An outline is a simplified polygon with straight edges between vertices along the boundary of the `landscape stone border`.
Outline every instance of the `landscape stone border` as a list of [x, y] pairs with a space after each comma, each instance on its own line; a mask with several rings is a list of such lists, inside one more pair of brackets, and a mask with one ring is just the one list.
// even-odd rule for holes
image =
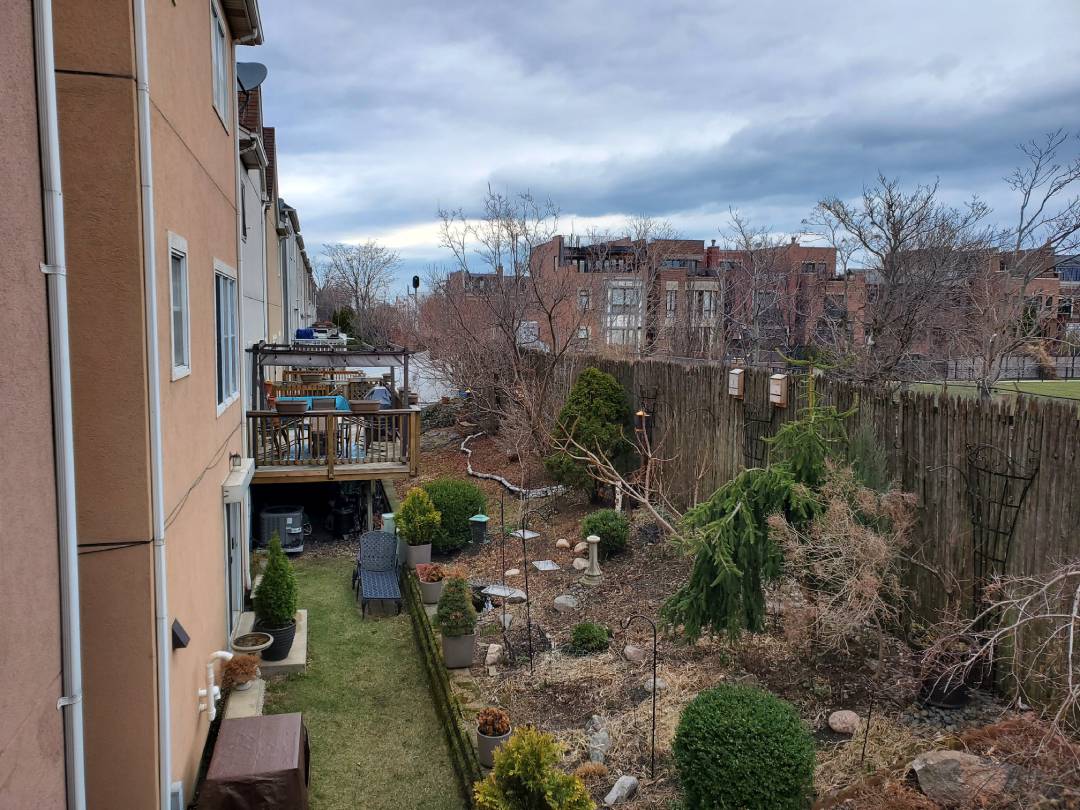
[[468, 808], [474, 808], [473, 784], [482, 778], [482, 771], [461, 705], [454, 692], [432, 627], [423, 605], [418, 580], [413, 572], [407, 571], [403, 574], [404, 595], [417, 643], [428, 678], [437, 713], [446, 733], [452, 766], [458, 778], [460, 790]]

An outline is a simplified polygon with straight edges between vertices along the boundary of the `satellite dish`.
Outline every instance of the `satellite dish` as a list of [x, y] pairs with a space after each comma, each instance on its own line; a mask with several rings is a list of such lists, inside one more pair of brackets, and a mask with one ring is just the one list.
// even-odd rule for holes
[[418, 290], [420, 285], [420, 281], [419, 276], [415, 275], [412, 278], [412, 286], [414, 290]]
[[238, 62], [236, 66], [236, 73], [237, 81], [241, 89], [245, 92], [249, 92], [260, 86], [263, 81], [267, 78], [268, 72], [267, 67], [261, 63], [251, 62]]

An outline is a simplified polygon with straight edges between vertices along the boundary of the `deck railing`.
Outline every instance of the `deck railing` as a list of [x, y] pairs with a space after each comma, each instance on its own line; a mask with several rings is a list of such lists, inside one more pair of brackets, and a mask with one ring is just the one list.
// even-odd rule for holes
[[294, 415], [271, 411], [251, 411], [247, 413], [250, 457], [254, 458], [256, 469], [269, 467], [326, 468], [329, 477], [334, 477], [334, 468], [349, 465], [382, 464], [407, 464], [411, 475], [417, 474], [419, 455], [419, 408], [384, 410], [371, 414], [358, 414], [340, 411], [312, 411]]

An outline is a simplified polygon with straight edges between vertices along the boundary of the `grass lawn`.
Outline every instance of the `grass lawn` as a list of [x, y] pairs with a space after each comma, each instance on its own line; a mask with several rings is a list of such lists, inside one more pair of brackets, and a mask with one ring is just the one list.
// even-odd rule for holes
[[[995, 395], [1013, 397], [1018, 391], [1030, 395], [1052, 398], [1063, 398], [1080, 400], [1080, 380], [1019, 380], [1001, 380], [994, 387]], [[973, 384], [961, 382], [948, 382], [948, 392], [963, 396], [977, 397], [977, 390]], [[915, 390], [930, 391], [940, 391], [942, 385], [938, 383], [920, 383], [912, 386]]]
[[437, 716], [407, 615], [368, 617], [363, 623], [350, 586], [352, 559], [344, 556], [295, 560], [301, 606], [309, 611], [309, 662], [306, 674], [290, 676], [268, 685], [266, 713], [302, 712], [310, 735], [311, 759], [311, 810], [397, 810], [406, 806], [437, 810], [462, 810], [463, 806], [448, 754], [444, 733]]

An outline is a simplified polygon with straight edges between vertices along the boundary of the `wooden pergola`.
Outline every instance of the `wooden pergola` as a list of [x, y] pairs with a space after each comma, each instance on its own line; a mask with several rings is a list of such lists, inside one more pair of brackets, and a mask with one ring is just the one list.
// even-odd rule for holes
[[281, 367], [323, 369], [362, 368], [386, 368], [390, 370], [392, 392], [395, 386], [395, 371], [401, 368], [403, 405], [407, 407], [409, 400], [409, 358], [411, 353], [402, 347], [390, 346], [378, 349], [369, 347], [350, 349], [335, 347], [296, 346], [289, 344], [258, 343], [246, 350], [252, 357], [252, 409], [267, 408], [267, 402], [264, 382], [266, 378], [265, 369], [274, 366]]

